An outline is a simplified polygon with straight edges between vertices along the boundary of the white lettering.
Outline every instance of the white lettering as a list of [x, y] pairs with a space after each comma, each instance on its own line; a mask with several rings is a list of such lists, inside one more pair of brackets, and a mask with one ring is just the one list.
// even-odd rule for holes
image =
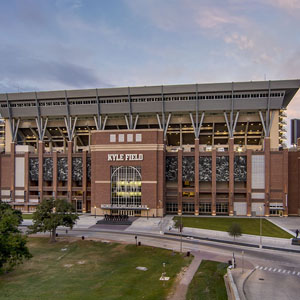
[[107, 160], [110, 161], [142, 161], [143, 159], [143, 154], [108, 154], [107, 156]]

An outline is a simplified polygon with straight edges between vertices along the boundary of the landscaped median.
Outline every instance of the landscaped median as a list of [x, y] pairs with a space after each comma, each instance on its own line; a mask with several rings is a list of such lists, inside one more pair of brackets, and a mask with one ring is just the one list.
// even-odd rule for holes
[[[151, 299], [165, 299], [174, 286], [177, 275], [184, 267], [189, 265], [192, 258], [167, 250], [153, 247], [129, 245], [96, 241], [83, 241], [76, 239], [61, 239], [56, 243], [50, 243], [48, 238], [34, 238], [29, 238], [28, 246], [33, 258], [16, 267], [11, 273], [0, 275], [0, 299], [63, 299]], [[158, 280], [165, 271], [165, 276], [170, 277], [170, 281], [162, 281]], [[146, 267], [138, 270], [137, 267]], [[165, 262], [165, 268], [162, 267]]]
[[[256, 235], [260, 235], [260, 218], [242, 218], [220, 217], [182, 217], [183, 227], [187, 227], [219, 231], [223, 231], [227, 232], [229, 228], [232, 223], [236, 223], [241, 226], [242, 234]], [[262, 235], [264, 236], [280, 238], [292, 238], [293, 236], [267, 220], [268, 219], [262, 218]], [[180, 227], [181, 217], [174, 217], [173, 219], [175, 222], [175, 226]]]

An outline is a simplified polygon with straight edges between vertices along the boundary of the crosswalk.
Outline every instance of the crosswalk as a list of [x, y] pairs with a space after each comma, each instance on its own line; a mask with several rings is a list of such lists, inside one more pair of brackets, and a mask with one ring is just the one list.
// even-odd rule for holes
[[284, 269], [271, 267], [261, 266], [257, 265], [255, 268], [255, 269], [265, 271], [276, 273], [278, 273], [286, 275], [290, 275], [299, 276], [300, 278], [300, 271], [295, 271]]

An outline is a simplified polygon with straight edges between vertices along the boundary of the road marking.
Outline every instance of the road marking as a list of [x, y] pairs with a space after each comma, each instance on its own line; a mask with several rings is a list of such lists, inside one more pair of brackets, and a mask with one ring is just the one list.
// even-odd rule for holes
[[292, 275], [295, 275], [296, 271], [293, 271]]
[[272, 271], [272, 270], [271, 266], [268, 270], [268, 271]]
[[258, 269], [262, 270], [263, 268], [263, 266], [262, 266]]
[[255, 269], [258, 269], [259, 267], [260, 266], [256, 266]]
[[267, 270], [268, 267], [265, 267], [264, 270]]
[[276, 272], [277, 270], [277, 268], [275, 268], [274, 267], [273, 272]]
[[300, 272], [298, 272], [297, 275], [300, 276]]
[[281, 272], [281, 269], [278, 269], [278, 272]]
[[283, 274], [286, 273], [286, 270], [283, 270]]
[[290, 272], [290, 271], [291, 270], [287, 271], [287, 274], [291, 273]]

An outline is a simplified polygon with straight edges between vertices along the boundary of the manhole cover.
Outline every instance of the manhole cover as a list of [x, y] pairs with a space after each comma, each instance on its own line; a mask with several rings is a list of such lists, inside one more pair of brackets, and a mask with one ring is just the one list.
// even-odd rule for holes
[[259, 278], [259, 280], [264, 280], [264, 278]]

